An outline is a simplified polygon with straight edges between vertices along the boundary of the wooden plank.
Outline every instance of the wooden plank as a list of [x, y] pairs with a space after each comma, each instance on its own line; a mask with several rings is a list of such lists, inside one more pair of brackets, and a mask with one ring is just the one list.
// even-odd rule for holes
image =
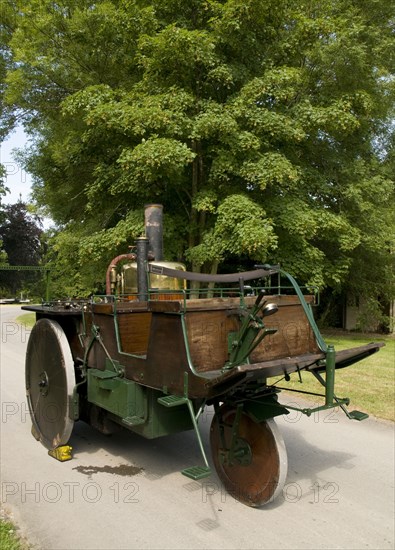
[[144, 312], [130, 313], [122, 313], [117, 315], [117, 319], [122, 351], [126, 353], [138, 354], [146, 354], [147, 352], [151, 328], [152, 313]]
[[148, 309], [153, 312], [176, 313], [182, 312], [184, 308], [183, 303], [177, 300], [173, 300], [165, 301], [160, 300], [156, 301], [148, 301]]
[[239, 308], [241, 303], [239, 297], [226, 297], [224, 298], [211, 298], [189, 299], [186, 301], [186, 305], [187, 311], [202, 311], [223, 310]]
[[94, 313], [108, 315], [113, 315], [114, 311], [114, 305], [111, 303], [95, 303], [97, 304], [92, 304], [92, 310]]
[[61, 316], [69, 316], [82, 317], [82, 310], [74, 308], [70, 308], [66, 309], [62, 307], [44, 306], [22, 306], [21, 309], [39, 314], [44, 317]]
[[[349, 349], [337, 351], [336, 354], [336, 369], [344, 368], [353, 364], [377, 352], [381, 348], [386, 344], [383, 342], [372, 342], [372, 343]], [[317, 365], [307, 370], [314, 370], [320, 372], [324, 371], [326, 367]]]
[[286, 296], [277, 297], [278, 313], [264, 320], [265, 324], [267, 328], [276, 328], [277, 332], [264, 338], [257, 348], [253, 352], [250, 357], [250, 362], [255, 363], [280, 358], [297, 356], [309, 353], [319, 353], [320, 351], [316, 343], [314, 335], [305, 313], [300, 303], [293, 297]]
[[[228, 347], [228, 337], [230, 332], [238, 332], [240, 325], [240, 321], [238, 313], [238, 298], [223, 299], [215, 304], [220, 309], [212, 309], [208, 303], [199, 305], [207, 307], [200, 310], [188, 307], [185, 317], [191, 358], [194, 366], [199, 372], [221, 369], [229, 358]], [[268, 335], [253, 352], [250, 357], [251, 363], [259, 363], [266, 361], [307, 354], [320, 353], [314, 335], [300, 302], [296, 296], [267, 296], [266, 301], [278, 304], [278, 312], [264, 320], [265, 324], [268, 328], [277, 328], [277, 332], [273, 335]], [[248, 298], [246, 301], [249, 306], [255, 302], [255, 298]], [[314, 297], [307, 297], [308, 301], [312, 302]]]
[[192, 362], [195, 368], [200, 372], [204, 371], [215, 370], [222, 368], [228, 357], [228, 336], [229, 332], [238, 330], [239, 323], [237, 317], [233, 316], [228, 316], [226, 311], [222, 310], [200, 311], [189, 311], [186, 315], [186, 322], [189, 348]]

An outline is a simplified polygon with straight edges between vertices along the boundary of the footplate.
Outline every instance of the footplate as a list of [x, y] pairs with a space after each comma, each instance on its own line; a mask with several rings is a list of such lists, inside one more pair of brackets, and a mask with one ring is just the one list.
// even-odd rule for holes
[[185, 476], [194, 480], [199, 480], [210, 476], [211, 474], [211, 470], [209, 467], [197, 466], [193, 466], [195, 467], [191, 467], [184, 469], [181, 473]]
[[352, 419], [360, 421], [364, 420], [370, 417], [369, 416], [367, 413], [360, 412], [362, 411], [352, 410], [354, 411], [349, 412], [349, 417]]
[[161, 397], [157, 399], [157, 402], [162, 405], [166, 407], [176, 407], [182, 405], [187, 404], [188, 400], [187, 398], [173, 395], [169, 395], [167, 396]]

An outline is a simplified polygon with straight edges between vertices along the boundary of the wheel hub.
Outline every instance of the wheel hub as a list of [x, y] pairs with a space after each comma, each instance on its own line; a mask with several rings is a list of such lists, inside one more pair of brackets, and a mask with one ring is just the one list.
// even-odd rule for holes
[[249, 444], [244, 438], [238, 437], [235, 442], [233, 448], [229, 449], [220, 449], [220, 460], [222, 465], [227, 466], [235, 466], [233, 465], [247, 466], [251, 464], [252, 460], [252, 452], [251, 448]]
[[39, 382], [38, 385], [40, 389], [40, 394], [44, 397], [48, 395], [49, 387], [49, 381], [47, 373], [44, 371], [40, 374], [39, 378]]

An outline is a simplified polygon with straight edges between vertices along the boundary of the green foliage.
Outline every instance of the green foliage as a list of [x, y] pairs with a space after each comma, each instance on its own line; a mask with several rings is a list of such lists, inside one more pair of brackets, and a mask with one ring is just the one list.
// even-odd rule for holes
[[128, 247], [134, 244], [135, 239], [143, 233], [143, 209], [131, 212], [114, 227], [91, 233], [84, 227], [79, 224], [70, 224], [59, 231], [54, 231], [48, 237], [48, 252], [46, 258], [46, 263], [51, 266], [51, 296], [58, 298], [66, 296], [83, 298], [96, 291], [105, 293], [104, 276], [108, 265], [115, 256], [128, 251]]
[[8, 8], [14, 7], [13, 24], [8, 26], [9, 10], [1, 27], [6, 39], [0, 74], [2, 96], [9, 113], [18, 113], [34, 138], [34, 147], [25, 153], [25, 166], [34, 176], [34, 196], [59, 225], [59, 233], [53, 237], [53, 260], [57, 265], [59, 286], [70, 294], [88, 293], [102, 286], [106, 262], [126, 247], [141, 230], [143, 203], [154, 201], [164, 203], [166, 219], [165, 249], [169, 258], [188, 259], [193, 269], [216, 270], [236, 255], [255, 261], [279, 263], [306, 284], [388, 300], [393, 296], [394, 221], [390, 207], [394, 197], [393, 175], [394, 143], [393, 138], [394, 70], [393, 5], [387, 0], [341, 0], [304, 3], [286, 0], [228, 0], [224, 1], [202, 0], [108, 0], [94, 4], [81, 0], [65, 0], [59, 4], [45, 0], [9, 1]]
[[372, 298], [368, 298], [364, 303], [360, 313], [357, 318], [356, 325], [356, 330], [363, 332], [374, 331], [377, 327], [381, 327], [387, 329], [387, 330], [391, 328], [391, 321], [389, 317], [384, 314], [380, 305], [377, 301]]
[[[20, 201], [12, 205], [6, 205], [2, 207], [2, 221], [0, 224], [0, 242], [3, 248], [0, 253], [0, 260], [7, 261], [10, 266], [39, 266], [44, 251], [43, 249], [41, 221], [39, 217], [30, 213], [26, 204]], [[28, 285], [39, 279], [38, 273], [31, 271], [26, 272], [14, 271], [0, 271], [0, 286], [5, 289], [14, 297], [19, 290], [23, 290]]]
[[[215, 224], [212, 230], [204, 235], [202, 242], [188, 251], [188, 258], [197, 265], [202, 265], [208, 258], [213, 261], [221, 261], [228, 255], [241, 255], [246, 254], [253, 260], [264, 262], [267, 258], [268, 250], [276, 248], [277, 239], [274, 233], [271, 221], [267, 219], [265, 211], [248, 197], [241, 195], [230, 195], [220, 203], [216, 211], [217, 215]], [[207, 203], [209, 209], [211, 203]]]
[[3, 247], [3, 242], [0, 238], [0, 264], [5, 265], [3, 264], [7, 264], [8, 256], [6, 252], [2, 247]]
[[22, 540], [19, 535], [17, 527], [9, 521], [0, 518], [0, 537], [2, 548], [4, 550], [28, 550], [29, 547], [25, 540]]
[[129, 191], [139, 194], [140, 189], [144, 188], [144, 195], [146, 195], [146, 187], [157, 186], [164, 182], [170, 181], [175, 182], [180, 181], [185, 166], [192, 162], [195, 155], [186, 145], [174, 139], [162, 138], [152, 136], [152, 137], [138, 145], [132, 149], [123, 149], [117, 161], [126, 175], [120, 178], [118, 186], [113, 187], [113, 192]]

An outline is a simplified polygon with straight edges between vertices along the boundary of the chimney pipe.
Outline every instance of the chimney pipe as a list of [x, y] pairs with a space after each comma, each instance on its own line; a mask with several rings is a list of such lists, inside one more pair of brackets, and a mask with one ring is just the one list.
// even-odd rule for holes
[[149, 240], [149, 251], [154, 257], [155, 261], [163, 261], [163, 206], [159, 204], [147, 204], [145, 207], [145, 228], [146, 236]]
[[137, 255], [137, 276], [138, 298], [139, 301], [148, 301], [148, 277], [147, 272], [148, 250], [148, 239], [145, 237], [140, 237], [136, 239]]

